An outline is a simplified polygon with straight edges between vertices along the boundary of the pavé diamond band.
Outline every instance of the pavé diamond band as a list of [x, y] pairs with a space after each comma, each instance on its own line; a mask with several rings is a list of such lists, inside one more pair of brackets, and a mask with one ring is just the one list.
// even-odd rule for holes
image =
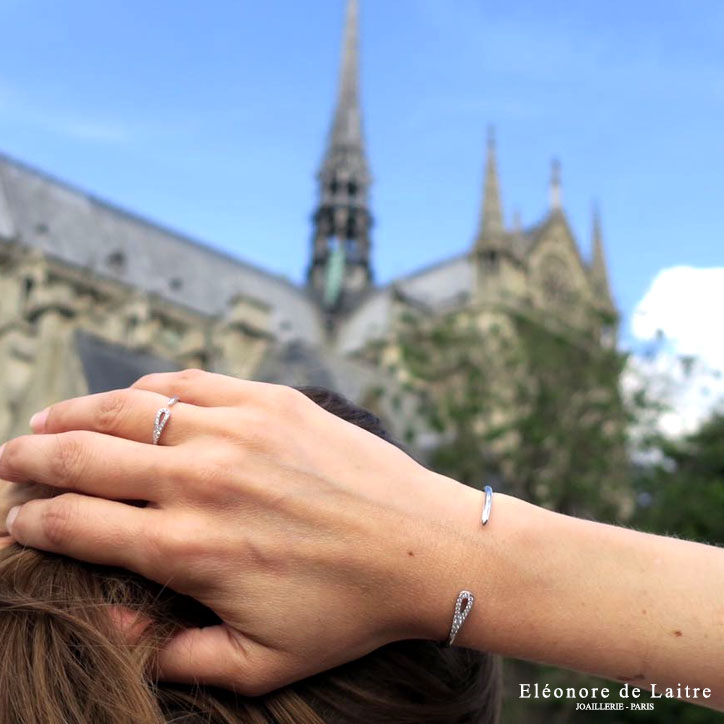
[[171, 412], [170, 408], [179, 401], [179, 396], [175, 396], [169, 399], [165, 407], [159, 409], [155, 418], [153, 432], [153, 444], [158, 445], [162, 433], [171, 416]]
[[474, 601], [474, 596], [470, 591], [464, 590], [459, 593], [456, 601], [452, 624], [447, 643], [448, 647], [452, 645], [458, 632], [462, 626], [472, 608]]

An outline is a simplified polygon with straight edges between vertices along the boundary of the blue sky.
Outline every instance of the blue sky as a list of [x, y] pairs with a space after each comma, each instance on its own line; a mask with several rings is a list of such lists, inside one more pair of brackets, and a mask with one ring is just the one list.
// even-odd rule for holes
[[[503, 198], [508, 219], [517, 207], [527, 225], [545, 213], [550, 159], [559, 156], [563, 167], [564, 206], [587, 255], [592, 199], [600, 201], [614, 292], [624, 314], [629, 316], [660, 269], [681, 265], [724, 266], [724, 4], [719, 0], [596, 0], [485, 2], [481, 0], [362, 0], [362, 87], [369, 155], [375, 179], [373, 201], [376, 218], [374, 262], [380, 282], [468, 248], [474, 234], [480, 201], [486, 125], [496, 125]], [[108, 199], [297, 280], [302, 277], [308, 254], [315, 172], [330, 119], [337, 78], [344, 0], [206, 0], [145, 0], [0, 0], [0, 150]]]

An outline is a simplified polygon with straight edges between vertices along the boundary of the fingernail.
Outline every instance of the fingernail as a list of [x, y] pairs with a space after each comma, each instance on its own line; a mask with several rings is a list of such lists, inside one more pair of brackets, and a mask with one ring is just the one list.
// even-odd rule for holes
[[29, 424], [34, 433], [38, 433], [42, 432], [45, 426], [47, 420], [48, 414], [48, 408], [34, 414], [30, 419]]
[[6, 528], [9, 533], [12, 533], [12, 526], [20, 510], [21, 506], [13, 506], [8, 513], [6, 520]]
[[6, 443], [2, 443], [4, 444], [0, 445], [0, 460], [2, 459], [2, 455], [5, 448]]

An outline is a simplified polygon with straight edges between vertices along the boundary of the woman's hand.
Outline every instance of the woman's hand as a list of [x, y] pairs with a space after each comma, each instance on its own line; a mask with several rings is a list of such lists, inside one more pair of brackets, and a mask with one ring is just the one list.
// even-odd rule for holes
[[[0, 452], [0, 477], [16, 483], [39, 482], [63, 492], [57, 498], [28, 501], [8, 515], [9, 532], [19, 543], [101, 564], [125, 567], [201, 601], [218, 615], [224, 625], [186, 631], [174, 639], [159, 657], [162, 678], [218, 685], [255, 695], [361, 656], [391, 641], [404, 638], [446, 638], [456, 592], [465, 587], [465, 571], [456, 566], [455, 550], [463, 550], [466, 536], [476, 530], [482, 494], [423, 468], [400, 450], [367, 432], [330, 414], [293, 389], [191, 370], [143, 377], [131, 388], [61, 402], [36, 415], [31, 423], [35, 434], [11, 440]], [[180, 398], [157, 446], [150, 445], [155, 414], [175, 394]], [[147, 500], [146, 508], [127, 503]]]

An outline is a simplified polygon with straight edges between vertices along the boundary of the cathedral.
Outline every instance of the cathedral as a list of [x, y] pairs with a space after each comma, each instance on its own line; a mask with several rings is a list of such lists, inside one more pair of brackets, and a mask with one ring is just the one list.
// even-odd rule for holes
[[[358, 70], [358, 0], [348, 0], [337, 101], [318, 175], [318, 200], [313, 213], [308, 267], [305, 282], [299, 285], [145, 219], [1, 154], [0, 160], [0, 440], [26, 433], [29, 415], [53, 402], [71, 396], [123, 387], [149, 371], [201, 367], [228, 374], [295, 385], [308, 384], [328, 386], [361, 403], [370, 404], [374, 389], [397, 389], [399, 377], [384, 360], [395, 348], [396, 320], [404, 309], [421, 309], [431, 316], [461, 312], [503, 314], [512, 307], [538, 310], [547, 321], [575, 331], [585, 325], [583, 311], [593, 308], [615, 319], [598, 216], [594, 214], [591, 259], [584, 259], [561, 204], [560, 169], [554, 163], [550, 185], [550, 210], [532, 227], [506, 226], [502, 211], [494, 136], [489, 133], [480, 219], [467, 251], [383, 285], [375, 284], [373, 264], [374, 215], [370, 205], [371, 177], [364, 140]], [[405, 404], [390, 409], [388, 395], [375, 395], [375, 406], [397, 432], [404, 423]], [[593, 331], [600, 343], [613, 342], [615, 322]]]

